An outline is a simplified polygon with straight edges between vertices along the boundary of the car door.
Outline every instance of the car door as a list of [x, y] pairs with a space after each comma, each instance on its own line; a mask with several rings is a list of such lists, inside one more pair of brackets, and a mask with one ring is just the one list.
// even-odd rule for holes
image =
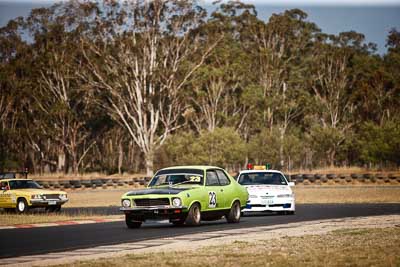
[[212, 169], [206, 171], [206, 189], [208, 196], [207, 210], [216, 210], [224, 208], [225, 206], [224, 191], [220, 184], [216, 171]]
[[223, 192], [224, 207], [226, 208], [230, 208], [232, 203], [232, 201], [235, 196], [235, 189], [231, 186], [231, 182], [228, 176], [223, 170], [217, 169], [215, 171], [218, 177], [220, 183], [222, 194]]
[[0, 187], [1, 187], [0, 196], [0, 208], [6, 208], [11, 206], [11, 195], [9, 185], [7, 181], [2, 181]]

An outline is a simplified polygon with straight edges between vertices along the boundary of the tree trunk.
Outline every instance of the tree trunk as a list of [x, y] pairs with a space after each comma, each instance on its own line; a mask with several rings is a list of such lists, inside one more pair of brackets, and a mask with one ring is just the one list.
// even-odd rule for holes
[[65, 165], [66, 161], [66, 154], [64, 150], [64, 148], [60, 148], [62, 149], [59, 149], [58, 154], [57, 171], [58, 172], [63, 172], [64, 174], [65, 170], [66, 164]]
[[77, 153], [73, 152], [71, 156], [72, 156], [72, 171], [74, 175], [77, 175], [78, 173], [78, 162]]
[[154, 151], [152, 150], [145, 152], [145, 159], [146, 175], [149, 177], [153, 176], [154, 173], [153, 172], [154, 154]]
[[336, 154], [336, 150], [335, 149], [331, 149], [333, 150], [329, 151], [329, 156], [328, 154], [329, 161], [329, 165], [330, 167], [334, 167], [335, 158]]
[[123, 157], [123, 150], [122, 141], [119, 142], [118, 151], [119, 149], [118, 154], [119, 152], [118, 159], [118, 174], [121, 175], [122, 173]]
[[280, 165], [280, 169], [283, 169], [284, 165], [284, 148], [283, 144], [284, 140], [284, 134], [285, 136], [284, 130], [282, 127], [280, 130], [280, 145], [279, 149]]

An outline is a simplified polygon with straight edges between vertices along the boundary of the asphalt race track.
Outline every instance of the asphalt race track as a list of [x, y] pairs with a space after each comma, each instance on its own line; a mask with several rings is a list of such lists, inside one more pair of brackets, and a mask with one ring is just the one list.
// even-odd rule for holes
[[[202, 225], [198, 227], [176, 227], [171, 224], [154, 222], [143, 224], [140, 229], [127, 229], [124, 222], [101, 223], [52, 227], [21, 229], [8, 229], [0, 230], [0, 258], [4, 258], [64, 251], [75, 249], [86, 248], [103, 245], [107, 245], [161, 238], [201, 232], [208, 232], [228, 229], [275, 225], [296, 222], [315, 220], [379, 215], [400, 214], [400, 204], [305, 204], [296, 206], [296, 215], [277, 215], [265, 214], [249, 215], [242, 218], [240, 224], [228, 224], [223, 220], [212, 222], [202, 222]], [[113, 207], [109, 208], [98, 208], [97, 212], [105, 214], [117, 213], [117, 208]], [[74, 208], [65, 211], [71, 213], [77, 212]]]

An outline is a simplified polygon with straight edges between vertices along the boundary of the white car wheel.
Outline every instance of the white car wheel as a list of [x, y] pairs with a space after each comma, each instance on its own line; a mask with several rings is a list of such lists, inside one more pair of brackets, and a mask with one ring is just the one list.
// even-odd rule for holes
[[17, 212], [19, 213], [23, 213], [27, 211], [28, 207], [27, 203], [25, 199], [19, 199], [17, 203]]

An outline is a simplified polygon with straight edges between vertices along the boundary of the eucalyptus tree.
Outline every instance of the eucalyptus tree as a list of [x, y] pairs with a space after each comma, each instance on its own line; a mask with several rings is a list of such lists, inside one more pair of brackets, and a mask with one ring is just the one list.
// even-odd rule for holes
[[180, 117], [187, 105], [182, 99], [183, 91], [194, 72], [200, 67], [217, 42], [210, 42], [196, 30], [203, 24], [207, 12], [191, 1], [180, 1], [176, 0], [162, 1], [139, 1], [107, 2], [99, 9], [104, 11], [98, 20], [99, 27], [96, 33], [98, 37], [96, 41], [82, 40], [84, 53], [88, 67], [82, 76], [95, 91], [98, 98], [98, 102], [110, 115], [117, 122], [123, 127], [144, 154], [147, 175], [153, 174], [154, 153], [172, 132], [182, 126]]
[[29, 65], [31, 58], [31, 50], [29, 45], [22, 37], [22, 32], [23, 18], [16, 18], [15, 20], [11, 20], [6, 26], [0, 29], [0, 168], [22, 169], [23, 165], [31, 160], [32, 164], [25, 165], [27, 167], [36, 166], [35, 160], [30, 153], [25, 153], [26, 147], [30, 146], [29, 142], [25, 137], [27, 131], [26, 126], [26, 114], [29, 109], [31, 101], [30, 97], [31, 93], [29, 89], [32, 83], [30, 79], [31, 70], [29, 69]]
[[252, 63], [250, 57], [243, 48], [241, 43], [242, 25], [247, 16], [255, 17], [255, 11], [253, 5], [246, 5], [239, 2], [229, 2], [220, 6], [211, 16], [205, 25], [198, 30], [208, 39], [218, 43], [205, 62], [195, 73], [192, 85], [194, 93], [188, 95], [194, 111], [191, 115], [191, 122], [195, 127], [197, 133], [202, 132], [204, 128], [211, 132], [216, 128], [226, 126], [232, 127], [237, 130], [243, 127], [245, 121], [248, 114], [248, 108], [241, 100], [241, 96], [246, 87], [251, 83], [249, 72], [250, 67]]
[[[347, 134], [355, 124], [354, 116], [356, 106], [352, 98], [354, 94], [354, 73], [350, 67], [354, 57], [359, 53], [367, 53], [372, 46], [364, 43], [364, 36], [355, 32], [345, 32], [338, 35], [339, 36], [320, 34], [314, 45], [312, 61], [310, 61], [310, 73], [312, 94], [315, 100], [316, 110], [316, 124], [314, 127], [316, 135], [324, 136], [321, 140], [324, 144], [329, 165], [334, 165], [337, 152], [339, 148], [345, 140]], [[316, 146], [321, 147], [321, 144], [317, 142]], [[314, 141], [319, 139], [315, 136]]]
[[[33, 95], [36, 105], [36, 109], [41, 115], [41, 128], [44, 136], [57, 147], [57, 171], [68, 171], [69, 163], [71, 163], [72, 171], [76, 174], [85, 156], [94, 143], [94, 141], [89, 140], [90, 134], [87, 128], [90, 104], [84, 85], [77, 74], [82, 67], [82, 60], [78, 50], [79, 38], [86, 29], [86, 17], [95, 11], [95, 5], [89, 2], [83, 3], [73, 1], [64, 3], [56, 4], [49, 8], [35, 9], [26, 20], [25, 27], [33, 40], [32, 47], [34, 52], [32, 66], [36, 70], [32, 78], [35, 82]], [[40, 151], [43, 144], [39, 139], [35, 146]]]
[[285, 137], [290, 126], [292, 125], [302, 116], [307, 105], [307, 92], [304, 87], [307, 73], [306, 64], [310, 56], [310, 48], [316, 34], [320, 31], [314, 23], [306, 21], [307, 14], [302, 11], [297, 9], [293, 9], [280, 14], [273, 14], [267, 23], [260, 21], [255, 21], [253, 25], [249, 28], [249, 35], [252, 39], [254, 45], [252, 50], [256, 52], [254, 56], [256, 60], [254, 72], [258, 73], [258, 83], [261, 88], [264, 102], [261, 114], [264, 127], [269, 128], [272, 134], [275, 127], [279, 130], [279, 146], [280, 164], [283, 168], [285, 164], [284, 147]]

